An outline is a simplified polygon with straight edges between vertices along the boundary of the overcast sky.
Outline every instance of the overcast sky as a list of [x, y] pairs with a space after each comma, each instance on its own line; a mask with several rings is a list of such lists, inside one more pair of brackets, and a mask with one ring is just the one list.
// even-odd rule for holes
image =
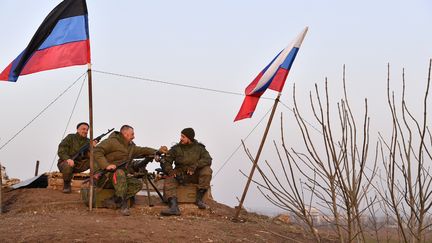
[[[432, 2], [427, 0], [303, 1], [252, 0], [246, 1], [140, 1], [88, 0], [89, 21], [93, 70], [101, 71], [243, 94], [244, 89], [278, 52], [289, 44], [305, 26], [309, 26], [309, 31], [293, 65], [281, 98], [284, 105], [280, 105], [261, 159], [277, 164], [272, 141], [280, 141], [280, 112], [284, 113], [284, 126], [288, 145], [296, 147], [302, 144], [294, 118], [287, 107], [292, 107], [292, 90], [295, 83], [297, 96], [304, 109], [308, 111], [308, 96], [315, 83], [322, 88], [327, 77], [332, 101], [337, 102], [341, 97], [342, 66], [346, 64], [348, 94], [355, 110], [362, 117], [364, 99], [368, 98], [373, 136], [389, 127], [386, 103], [386, 85], [387, 63], [391, 64], [391, 79], [394, 90], [400, 89], [402, 68], [405, 68], [409, 97], [416, 103], [426, 84], [428, 61], [432, 56]], [[232, 123], [243, 100], [242, 96], [150, 82], [93, 72], [95, 136], [113, 127], [117, 129], [123, 124], [135, 126], [136, 144], [143, 146], [158, 147], [162, 145], [170, 146], [178, 142], [180, 131], [186, 127], [194, 127], [198, 140], [205, 144], [213, 158], [213, 171], [220, 171], [213, 180], [213, 195], [217, 201], [235, 206], [247, 181], [238, 171], [249, 173], [251, 165], [242, 149], [234, 153], [244, 138], [259, 124], [245, 142], [255, 155], [267, 119], [259, 123], [274, 103], [270, 100], [261, 100], [253, 118]], [[81, 79], [41, 115], [0, 151], [0, 162], [6, 166], [9, 176], [24, 179], [33, 177], [35, 161], [40, 159], [42, 172], [56, 169], [56, 150], [65, 129], [70, 133], [75, 131], [75, 125], [81, 121], [88, 121], [87, 82], [83, 87], [70, 123], [66, 126], [82, 83]], [[0, 147], [4, 144], [87, 70], [85, 65], [21, 76], [16, 83], [0, 82]], [[43, 19], [61, 1], [43, 0], [0, 0], [0, 30], [0, 70], [6, 67], [26, 46]], [[245, 201], [245, 207], [258, 210], [269, 206], [253, 185]], [[277, 94], [268, 90], [264, 97], [274, 98]]]

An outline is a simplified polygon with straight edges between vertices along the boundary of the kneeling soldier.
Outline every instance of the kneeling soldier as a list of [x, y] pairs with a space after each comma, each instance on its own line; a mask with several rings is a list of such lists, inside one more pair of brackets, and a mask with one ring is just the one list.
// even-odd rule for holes
[[[168, 197], [169, 209], [161, 211], [161, 215], [167, 216], [176, 215], [180, 215], [180, 211], [178, 207], [177, 196], [177, 188], [179, 184], [190, 183], [196, 183], [198, 186], [195, 203], [199, 209], [205, 209], [206, 205], [203, 201], [203, 196], [210, 187], [210, 183], [212, 176], [212, 169], [210, 168], [212, 159], [204, 145], [195, 140], [195, 131], [191, 128], [186, 128], [181, 131], [180, 138], [180, 142], [172, 147], [165, 158], [161, 163], [161, 167], [168, 176], [165, 180], [165, 195], [167, 199]], [[175, 168], [171, 167], [174, 161]]]

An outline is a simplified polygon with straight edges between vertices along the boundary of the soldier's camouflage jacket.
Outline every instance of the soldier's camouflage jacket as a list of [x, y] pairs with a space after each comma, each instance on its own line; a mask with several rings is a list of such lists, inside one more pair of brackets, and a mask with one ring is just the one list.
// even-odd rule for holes
[[154, 154], [157, 150], [152, 148], [146, 147], [141, 147], [137, 146], [132, 142], [128, 144], [125, 140], [120, 132], [115, 131], [106, 139], [102, 141], [95, 147], [94, 152], [94, 159], [96, 163], [95, 170], [101, 169], [105, 169], [108, 165], [113, 164], [118, 165], [125, 161], [129, 161], [135, 158], [141, 158], [150, 155]]
[[66, 160], [71, 159], [75, 154], [79, 152], [80, 148], [86, 144], [90, 142], [89, 138], [80, 136], [78, 133], [74, 133], [76, 134], [70, 134], [65, 137], [61, 142], [58, 147], [58, 155], [59, 159], [58, 161], [59, 163]]
[[188, 169], [194, 171], [198, 168], [201, 168], [205, 166], [210, 166], [212, 162], [212, 159], [209, 153], [206, 149], [204, 145], [195, 140], [190, 144], [181, 144], [179, 143], [171, 147], [167, 155], [161, 164], [161, 166], [166, 173], [171, 173], [173, 169], [173, 161], [176, 170], [180, 172], [184, 172]]

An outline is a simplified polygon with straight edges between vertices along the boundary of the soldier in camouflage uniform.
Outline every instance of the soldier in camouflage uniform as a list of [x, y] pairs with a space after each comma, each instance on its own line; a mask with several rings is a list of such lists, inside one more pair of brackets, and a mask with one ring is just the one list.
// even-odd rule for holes
[[[80, 122], [76, 127], [77, 131], [76, 133], [67, 135], [61, 142], [58, 147], [58, 155], [59, 159], [57, 165], [60, 171], [63, 175], [63, 179], [64, 183], [63, 192], [66, 193], [71, 193], [71, 181], [73, 177], [73, 173], [79, 173], [85, 171], [89, 169], [89, 154], [87, 153], [80, 156], [74, 160], [72, 160], [72, 157], [77, 154], [82, 146], [86, 145], [90, 141], [87, 137], [89, 126], [86, 122]], [[96, 143], [94, 141], [94, 146]]]
[[[206, 205], [203, 201], [203, 196], [210, 187], [210, 183], [212, 176], [212, 169], [210, 168], [212, 161], [211, 157], [204, 145], [195, 140], [195, 131], [191, 128], [186, 128], [181, 131], [180, 142], [172, 147], [169, 151], [167, 155], [161, 163], [161, 167], [168, 176], [165, 180], [165, 195], [168, 199], [169, 204], [169, 208], [160, 212], [163, 216], [180, 215], [180, 211], [178, 207], [177, 198], [177, 188], [179, 184], [192, 183], [198, 184], [196, 200], [196, 204], [199, 209], [205, 209]], [[174, 161], [175, 168], [171, 167]]]
[[[158, 150], [152, 148], [136, 146], [132, 141], [134, 138], [134, 129], [128, 125], [123, 125], [120, 130], [120, 132], [114, 132], [106, 139], [101, 141], [99, 145], [94, 148], [94, 158], [96, 162], [96, 170], [103, 170], [110, 171], [109, 173], [105, 173], [103, 177], [97, 179], [97, 187], [102, 188], [110, 188], [115, 190], [115, 196], [104, 201], [105, 206], [114, 209], [121, 207], [121, 213], [126, 216], [130, 215], [128, 200], [141, 190], [142, 186], [142, 182], [136, 178], [130, 177], [127, 176], [127, 166], [121, 166], [121, 164], [127, 165], [133, 158], [142, 158], [146, 156], [155, 154]], [[166, 153], [168, 149], [163, 145], [159, 150], [160, 153]]]

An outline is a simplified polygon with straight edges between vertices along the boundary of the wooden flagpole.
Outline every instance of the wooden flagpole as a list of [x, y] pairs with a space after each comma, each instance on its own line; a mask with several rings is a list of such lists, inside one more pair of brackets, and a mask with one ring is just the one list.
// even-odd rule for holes
[[88, 85], [89, 105], [89, 116], [90, 136], [90, 142], [89, 147], [90, 159], [89, 164], [90, 162], [90, 175], [89, 202], [89, 210], [92, 211], [93, 205], [94, 181], [93, 174], [94, 176], [94, 171], [93, 144], [93, 120], [92, 89], [92, 76], [91, 63], [88, 63]]
[[280, 92], [275, 100], [270, 116], [263, 136], [261, 142], [261, 143], [256, 156], [254, 160], [252, 168], [249, 175], [248, 180], [245, 187], [240, 201], [235, 213], [235, 215], [233, 219], [234, 221], [238, 221], [239, 214], [242, 207], [249, 187], [255, 170], [265, 142], [267, 136], [274, 116], [281, 94], [281, 92]]

